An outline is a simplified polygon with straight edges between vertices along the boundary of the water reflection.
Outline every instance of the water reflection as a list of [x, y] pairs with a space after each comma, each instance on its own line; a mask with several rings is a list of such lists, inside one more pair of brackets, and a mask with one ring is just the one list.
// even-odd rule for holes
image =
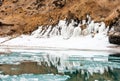
[[120, 53], [116, 53], [118, 54], [110, 54], [108, 60], [112, 62], [116, 62], [120, 63]]
[[[13, 81], [21, 81], [17, 79], [19, 78], [18, 77], [22, 77], [24, 76], [23, 74], [28, 74], [29, 77], [29, 74], [33, 74], [31, 77], [36, 75], [37, 73], [37, 76], [40, 76], [44, 74], [54, 74], [53, 76], [49, 76], [49, 78], [50, 78], [57, 75], [56, 74], [62, 75], [60, 76], [61, 80], [57, 80], [57, 78], [54, 80], [49, 80], [52, 81], [120, 81], [119, 79], [120, 75], [119, 72], [120, 74], [120, 54], [112, 54], [108, 55], [100, 54], [96, 54], [89, 56], [84, 56], [83, 53], [80, 52], [72, 54], [67, 54], [59, 52], [54, 52], [58, 54], [53, 54], [53, 52], [40, 52], [36, 53], [28, 52], [13, 52], [15, 53], [0, 55], [0, 70], [1, 76], [4, 76], [9, 75], [9, 77], [5, 79], [15, 78], [12, 76], [15, 76], [18, 78]], [[64, 75], [69, 75], [65, 78], [65, 76]], [[35, 81], [40, 81], [39, 79]], [[71, 77], [69, 78], [68, 76], [69, 76]], [[24, 77], [25, 78], [27, 79], [28, 78]], [[64, 80], [62, 79], [63, 77], [64, 79]], [[26, 76], [28, 75], [24, 75]], [[1, 79], [3, 79], [2, 77]], [[26, 80], [28, 81], [30, 80]], [[43, 81], [45, 81], [44, 79]]]

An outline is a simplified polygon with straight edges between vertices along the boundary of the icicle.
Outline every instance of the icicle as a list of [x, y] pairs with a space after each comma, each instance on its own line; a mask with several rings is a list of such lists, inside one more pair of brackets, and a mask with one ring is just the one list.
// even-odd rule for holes
[[52, 30], [50, 34], [50, 36], [58, 36], [59, 34], [58, 26], [55, 26]]
[[46, 32], [48, 28], [48, 26], [46, 26], [45, 28], [44, 26], [44, 30], [42, 26], [42, 29], [38, 37], [41, 37], [39, 38], [43, 37]]
[[48, 26], [48, 28], [43, 36], [44, 37], [48, 37], [49, 35], [50, 29], [51, 31], [52, 26]]
[[93, 32], [94, 28], [94, 21], [91, 21], [90, 25], [89, 23], [87, 28], [88, 30], [88, 32], [89, 34]]
[[37, 30], [33, 31], [31, 35], [35, 37], [39, 37], [40, 34], [42, 30], [42, 26], [39, 26]]
[[64, 37], [62, 38], [66, 37], [67, 27], [66, 21], [62, 20], [60, 20], [58, 24], [58, 25], [61, 30], [61, 35]]
[[67, 32], [66, 34], [67, 30], [67, 25], [65, 24], [66, 25], [62, 26], [61, 30], [61, 34], [63, 37], [63, 38], [67, 36]]
[[86, 20], [82, 20], [82, 25], [85, 25], [86, 24]]
[[[82, 34], [84, 36], [88, 35], [92, 35], [92, 37], [94, 37], [96, 33], [102, 33], [103, 31], [104, 35], [107, 35], [108, 27], [106, 30], [105, 23], [103, 22], [99, 23], [95, 23], [93, 19], [92, 21], [91, 18], [87, 13], [86, 18], [86, 20], [82, 20], [81, 19], [82, 23], [81, 22], [77, 22], [77, 21], [71, 19], [71, 23], [68, 24], [70, 25], [67, 25], [66, 20], [60, 20], [58, 24], [55, 26], [54, 27], [50, 26], [44, 27], [41, 26], [37, 29], [39, 30], [34, 31], [31, 35], [35, 37], [48, 37], [55, 36], [59, 36], [61, 35], [64, 39], [68, 39], [72, 37], [77, 37], [81, 35]], [[80, 28], [80, 25], [84, 25], [87, 27], [83, 28]], [[110, 30], [113, 31], [112, 29], [115, 29], [113, 28]]]
[[90, 14], [89, 16], [87, 13], [87, 20], [88, 18], [87, 24], [90, 24], [91, 20]]
[[72, 24], [71, 22], [67, 28], [67, 38], [70, 38], [72, 36], [74, 29], [74, 25], [73, 27], [74, 23], [72, 19]]
[[109, 31], [109, 27], [108, 25], [104, 32], [104, 36], [105, 34], [107, 36]]
[[73, 37], [79, 37], [81, 34], [81, 28], [80, 27], [76, 27], [73, 32], [72, 38]]
[[99, 29], [99, 33], [102, 33], [105, 29], [105, 24], [106, 23], [102, 22], [101, 21]]
[[99, 26], [100, 24], [99, 23], [95, 23], [94, 26], [94, 33], [96, 34], [99, 30]]

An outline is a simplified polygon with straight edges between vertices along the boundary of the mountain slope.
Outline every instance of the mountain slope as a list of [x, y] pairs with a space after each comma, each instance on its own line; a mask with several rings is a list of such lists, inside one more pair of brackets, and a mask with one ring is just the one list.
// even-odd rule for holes
[[113, 18], [117, 16], [117, 14], [116, 10], [118, 10], [120, 9], [120, 5], [119, 0], [82, 0], [3, 0], [3, 1], [0, 7], [0, 23], [1, 21], [0, 28], [0, 35], [2, 36], [20, 34], [28, 34], [32, 32], [34, 30], [40, 25], [46, 26], [47, 25], [55, 25], [59, 20], [67, 18], [69, 19], [73, 19], [78, 18], [79, 20], [84, 19], [85, 19], [86, 14], [90, 14], [91, 17], [96, 21], [105, 21], [108, 26], [109, 24], [109, 23]]

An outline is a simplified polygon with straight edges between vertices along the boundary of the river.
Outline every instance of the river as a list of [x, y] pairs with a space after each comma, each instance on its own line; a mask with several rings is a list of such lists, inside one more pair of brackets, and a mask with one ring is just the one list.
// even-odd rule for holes
[[120, 58], [120, 54], [116, 54], [112, 53], [96, 51], [78, 51], [70, 50], [64, 51], [66, 50], [61, 51], [57, 50], [41, 50], [34, 52], [30, 51], [14, 52], [9, 53], [0, 55], [0, 81], [120, 81]]

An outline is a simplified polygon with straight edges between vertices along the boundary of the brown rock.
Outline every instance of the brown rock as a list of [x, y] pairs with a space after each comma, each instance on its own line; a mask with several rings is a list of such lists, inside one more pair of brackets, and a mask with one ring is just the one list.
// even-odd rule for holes
[[[14, 26], [7, 27], [5, 26], [2, 28], [0, 28], [0, 35], [4, 35], [8, 33], [7, 31], [9, 31], [12, 29], [13, 29], [17, 32], [11, 34], [19, 34], [26, 33], [28, 34], [35, 30], [37, 27], [37, 26], [41, 25], [45, 26], [46, 25], [51, 25], [57, 23], [60, 19], [64, 19], [69, 17], [68, 14], [69, 10], [73, 15], [74, 13], [75, 18], [81, 19], [82, 15], [83, 17], [88, 13], [89, 13], [93, 19], [98, 21], [99, 20], [103, 17], [107, 24], [110, 20], [112, 20], [116, 15], [116, 9], [120, 9], [120, 5], [119, 0], [96, 0], [98, 1], [94, 0], [3, 0], [5, 1], [1, 0], [3, 1], [1, 6], [0, 7], [0, 21], [5, 23], [8, 24], [14, 24]], [[24, 22], [28, 24], [21, 25], [21, 23], [25, 23]]]

